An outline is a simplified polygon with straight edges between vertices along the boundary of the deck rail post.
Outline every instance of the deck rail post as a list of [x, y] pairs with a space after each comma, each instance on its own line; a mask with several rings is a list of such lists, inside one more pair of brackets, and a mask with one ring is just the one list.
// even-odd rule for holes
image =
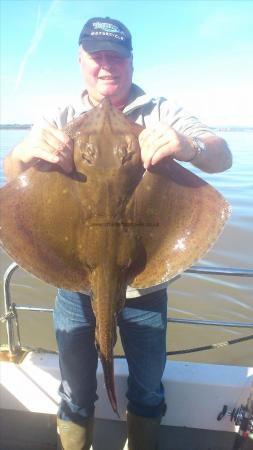
[[[17, 354], [20, 349], [20, 342], [18, 342], [18, 346], [15, 342], [15, 335], [14, 330], [13, 321], [16, 317], [16, 313], [14, 312], [11, 300], [10, 287], [11, 278], [13, 274], [19, 267], [17, 263], [13, 262], [7, 269], [4, 274], [4, 282], [3, 286], [4, 294], [4, 309], [6, 317], [6, 327], [8, 343], [9, 351], [10, 356], [13, 357]], [[12, 311], [13, 315], [11, 313]]]

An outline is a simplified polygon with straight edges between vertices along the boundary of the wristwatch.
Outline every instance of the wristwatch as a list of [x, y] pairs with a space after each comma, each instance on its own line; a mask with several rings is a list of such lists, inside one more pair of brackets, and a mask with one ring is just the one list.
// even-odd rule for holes
[[191, 137], [192, 143], [193, 148], [197, 151], [196, 152], [193, 157], [189, 160], [187, 161], [191, 161], [201, 154], [206, 151], [206, 145], [200, 138], [196, 137]]

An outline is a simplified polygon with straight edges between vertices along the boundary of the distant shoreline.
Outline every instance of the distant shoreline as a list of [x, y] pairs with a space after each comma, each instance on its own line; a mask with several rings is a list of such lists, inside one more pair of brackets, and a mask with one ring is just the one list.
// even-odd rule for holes
[[30, 129], [32, 126], [32, 124], [0, 124], [0, 129], [7, 130], [11, 130]]
[[253, 131], [253, 127], [247, 126], [219, 126], [215, 127], [210, 127], [211, 130], [218, 131], [224, 131], [241, 132], [246, 132]]
[[[253, 131], [253, 127], [248, 126], [217, 126], [213, 127], [210, 127], [211, 130], [218, 131], [225, 131], [242, 132], [246, 132]], [[22, 130], [29, 129], [34, 125], [32, 124], [0, 124], [0, 130]]]

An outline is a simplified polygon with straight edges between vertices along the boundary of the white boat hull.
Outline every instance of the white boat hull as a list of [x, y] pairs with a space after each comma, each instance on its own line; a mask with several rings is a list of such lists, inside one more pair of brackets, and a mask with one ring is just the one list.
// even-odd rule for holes
[[[246, 405], [249, 398], [253, 391], [253, 368], [245, 367], [205, 364], [187, 362], [167, 361], [163, 379], [166, 394], [167, 410], [161, 424], [166, 426], [183, 427], [199, 429], [233, 432], [237, 431], [235, 424], [227, 415], [221, 421], [217, 421], [217, 417], [224, 405], [228, 405], [231, 409]], [[5, 410], [28, 411], [35, 413], [56, 414], [59, 402], [58, 390], [60, 379], [58, 359], [58, 355], [50, 353], [29, 352], [21, 364], [5, 362], [0, 362], [0, 408]], [[114, 414], [108, 400], [103, 378], [102, 368], [99, 363], [97, 374], [99, 399], [96, 404], [96, 418], [116, 421], [125, 420], [127, 379], [128, 373], [126, 359], [115, 359], [115, 380], [120, 419]]]

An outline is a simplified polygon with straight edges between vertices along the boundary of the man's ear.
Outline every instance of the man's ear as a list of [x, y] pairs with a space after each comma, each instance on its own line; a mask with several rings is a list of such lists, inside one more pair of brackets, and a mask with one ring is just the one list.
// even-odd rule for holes
[[82, 47], [80, 44], [78, 51], [78, 62], [80, 65], [81, 61]]
[[132, 74], [134, 70], [133, 61], [133, 54], [131, 54], [131, 60], [132, 70]]

